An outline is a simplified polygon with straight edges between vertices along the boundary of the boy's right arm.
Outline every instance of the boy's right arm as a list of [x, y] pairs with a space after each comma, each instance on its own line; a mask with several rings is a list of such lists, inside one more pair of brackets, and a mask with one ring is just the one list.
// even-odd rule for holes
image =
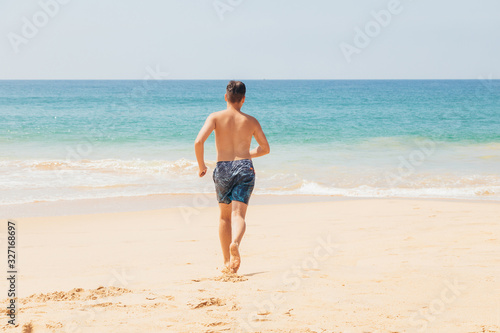
[[204, 125], [200, 131], [195, 141], [195, 152], [197, 160], [199, 167], [199, 176], [202, 177], [207, 173], [207, 168], [205, 164], [204, 157], [204, 144], [207, 139], [215, 128], [215, 119], [214, 114], [210, 114], [212, 115], [208, 116]]
[[270, 153], [270, 149], [269, 144], [265, 135], [261, 127], [259, 122], [256, 119], [256, 127], [254, 132], [253, 135], [259, 145], [258, 147], [250, 151], [250, 154], [251, 158], [254, 158], [262, 156]]

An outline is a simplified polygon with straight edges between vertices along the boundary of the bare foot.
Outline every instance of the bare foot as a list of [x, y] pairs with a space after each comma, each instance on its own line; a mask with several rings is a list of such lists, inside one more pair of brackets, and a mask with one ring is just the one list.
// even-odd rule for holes
[[240, 266], [240, 258], [239, 247], [237, 243], [231, 243], [230, 246], [230, 252], [231, 258], [230, 263], [230, 267], [233, 273], [236, 273], [238, 270]]
[[221, 271], [224, 274], [230, 274], [232, 271], [230, 267], [230, 263], [229, 261], [224, 263], [224, 266]]

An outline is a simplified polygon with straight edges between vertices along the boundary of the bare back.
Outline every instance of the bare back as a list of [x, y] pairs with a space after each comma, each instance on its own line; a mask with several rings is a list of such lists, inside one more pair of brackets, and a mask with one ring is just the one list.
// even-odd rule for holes
[[251, 159], [250, 148], [253, 134], [259, 125], [255, 118], [239, 111], [232, 110], [228, 109], [223, 111], [217, 112], [213, 114], [215, 122], [215, 134], [217, 153], [217, 161], [228, 161], [244, 159]]
[[[226, 110], [213, 113], [208, 116], [195, 141], [195, 150], [196, 156], [200, 170], [199, 174], [201, 178], [206, 174], [207, 168], [204, 162], [204, 143], [213, 131], [215, 132], [217, 155], [217, 161], [230, 161], [256, 158], [270, 153], [270, 147], [265, 135], [257, 119], [240, 111], [228, 103], [228, 109]], [[259, 146], [251, 150], [250, 148], [253, 136], [259, 145]]]

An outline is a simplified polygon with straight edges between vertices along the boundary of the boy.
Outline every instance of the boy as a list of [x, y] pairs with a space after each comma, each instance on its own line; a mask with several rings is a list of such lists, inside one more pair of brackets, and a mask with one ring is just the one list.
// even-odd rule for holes
[[[225, 268], [235, 274], [239, 268], [241, 260], [239, 250], [239, 246], [246, 228], [245, 219], [246, 212], [255, 181], [255, 173], [251, 159], [268, 154], [270, 150], [266, 137], [258, 121], [253, 117], [242, 112], [241, 109], [245, 101], [246, 88], [243, 82], [231, 80], [227, 86], [225, 97], [228, 109], [210, 114], [195, 141], [195, 150], [199, 168], [199, 176], [203, 177], [208, 171], [204, 161], [204, 143], [214, 129], [215, 135], [217, 155], [217, 165], [213, 173], [213, 178], [220, 210], [219, 235], [223, 254]], [[250, 151], [252, 136], [260, 146]]]

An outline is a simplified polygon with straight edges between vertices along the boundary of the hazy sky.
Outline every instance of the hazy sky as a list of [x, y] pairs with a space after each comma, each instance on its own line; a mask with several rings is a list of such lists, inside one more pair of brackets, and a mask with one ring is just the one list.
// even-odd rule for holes
[[[400, 0], [381, 1], [375, 0], [162, 0], [133, 1], [129, 0], [1, 0], [0, 8], [0, 79], [142, 79], [152, 70], [169, 73], [166, 79], [389, 79], [477, 78], [481, 76], [500, 78], [500, 0]], [[378, 23], [371, 13], [383, 10]], [[371, 37], [360, 35], [359, 30], [368, 32]]]

